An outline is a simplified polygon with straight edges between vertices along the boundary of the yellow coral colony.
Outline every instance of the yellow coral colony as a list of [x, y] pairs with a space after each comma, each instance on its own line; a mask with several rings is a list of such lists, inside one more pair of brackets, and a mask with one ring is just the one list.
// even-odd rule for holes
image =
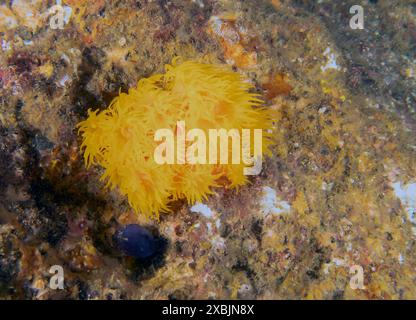
[[169, 127], [173, 132], [177, 132], [177, 121], [185, 121], [187, 129], [198, 128], [207, 133], [209, 129], [263, 129], [262, 146], [263, 154], [268, 152], [271, 141], [272, 118], [270, 110], [260, 107], [261, 101], [257, 95], [247, 91], [253, 87], [238, 74], [222, 66], [211, 65], [188, 61], [180, 64], [174, 61], [171, 65], [166, 65], [166, 74], [158, 74], [139, 81], [137, 87], [130, 89], [128, 94], [122, 93], [112, 101], [109, 107], [103, 111], [88, 111], [88, 119], [78, 124], [83, 140], [82, 146], [86, 167], [96, 163], [105, 169], [101, 179], [107, 182], [107, 187], [118, 187], [119, 191], [128, 198], [129, 203], [135, 211], [151, 217], [158, 218], [160, 213], [170, 211], [168, 204], [173, 200], [186, 199], [190, 204], [208, 197], [214, 187], [237, 187], [245, 184], [248, 180], [243, 171], [245, 164], [157, 164], [153, 157], [155, 148], [161, 143], [154, 140], [156, 130]]

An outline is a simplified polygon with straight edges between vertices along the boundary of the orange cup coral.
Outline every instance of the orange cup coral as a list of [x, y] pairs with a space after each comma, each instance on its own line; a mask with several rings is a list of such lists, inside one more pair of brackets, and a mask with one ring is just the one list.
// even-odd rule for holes
[[[160, 212], [170, 212], [169, 203], [174, 200], [185, 199], [191, 204], [206, 198], [217, 187], [237, 187], [248, 183], [248, 178], [244, 174], [245, 163], [215, 163], [207, 161], [203, 163], [192, 163], [158, 164], [154, 158], [154, 154], [161, 142], [155, 141], [155, 133], [162, 128], [171, 129], [177, 136], [180, 132], [177, 124], [182, 121], [190, 129], [198, 129], [208, 134], [211, 129], [239, 130], [248, 129], [261, 129], [263, 133], [261, 137], [261, 156], [267, 152], [271, 142], [272, 114], [270, 110], [259, 106], [262, 102], [256, 94], [248, 92], [253, 87], [238, 74], [222, 66], [204, 64], [192, 61], [178, 63], [174, 60], [172, 65], [167, 65], [165, 74], [158, 74], [139, 81], [137, 87], [129, 90], [128, 94], [122, 93], [114, 99], [106, 110], [100, 112], [88, 110], [88, 118], [78, 124], [83, 141], [81, 146], [87, 168], [96, 163], [105, 169], [101, 179], [107, 182], [107, 187], [118, 187], [121, 194], [127, 196], [129, 203], [134, 210], [147, 216], [159, 218]], [[231, 144], [227, 144], [228, 152], [232, 152]], [[254, 149], [253, 140], [249, 143], [250, 149]], [[186, 140], [184, 147], [190, 146], [190, 141]], [[180, 151], [178, 146], [175, 151]]]

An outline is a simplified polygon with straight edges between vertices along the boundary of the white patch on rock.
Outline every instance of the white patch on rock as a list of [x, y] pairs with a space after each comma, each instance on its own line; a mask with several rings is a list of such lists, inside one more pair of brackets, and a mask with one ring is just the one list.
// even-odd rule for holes
[[332, 261], [337, 267], [344, 266], [346, 265], [346, 263], [344, 259], [337, 258], [333, 258]]
[[71, 81], [70, 77], [66, 74], [58, 81], [58, 86], [63, 87], [65, 87], [67, 83], [70, 83]]
[[331, 48], [327, 47], [325, 51], [324, 52], [325, 57], [328, 59], [327, 64], [323, 66], [321, 66], [321, 70], [324, 71], [325, 71], [328, 69], [333, 69], [340, 70], [340, 68], [338, 64], [337, 63], [335, 54], [332, 51], [331, 53]]
[[278, 198], [275, 190], [267, 186], [264, 186], [262, 192], [263, 190], [263, 196], [260, 201], [261, 209], [262, 213], [265, 215], [273, 214], [277, 215], [290, 211], [291, 208], [289, 203], [283, 200], [279, 199]]
[[201, 203], [197, 203], [190, 208], [191, 212], [203, 214], [202, 215], [207, 218], [212, 218], [213, 214], [213, 211], [206, 205]]
[[195, 3], [201, 8], [205, 7], [204, 6], [204, 4], [202, 0], [193, 0], [191, 1]]
[[392, 184], [392, 186], [395, 194], [400, 200], [404, 208], [408, 214], [411, 221], [411, 222], [416, 223], [415, 217], [416, 209], [416, 183], [410, 183], [406, 185], [405, 185], [400, 182], [396, 182]]
[[220, 219], [216, 219], [215, 224], [217, 229], [219, 229], [221, 225], [221, 220]]
[[3, 51], [9, 51], [11, 48], [10, 42], [8, 41], [2, 40], [1, 46]]
[[67, 24], [68, 24], [69, 21], [72, 14], [72, 8], [68, 6], [63, 6], [64, 12], [64, 23]]

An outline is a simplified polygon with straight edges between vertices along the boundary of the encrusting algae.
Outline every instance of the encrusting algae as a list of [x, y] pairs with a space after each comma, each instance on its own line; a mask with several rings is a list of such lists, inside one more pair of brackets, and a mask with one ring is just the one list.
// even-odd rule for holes
[[[191, 204], [206, 198], [213, 192], [213, 187], [226, 187], [233, 188], [246, 184], [248, 180], [243, 171], [245, 167], [244, 163], [212, 163], [158, 164], [154, 158], [154, 152], [160, 143], [155, 141], [155, 133], [158, 129], [167, 128], [178, 135], [177, 121], [185, 121], [187, 129], [198, 128], [208, 135], [208, 129], [262, 129], [262, 153], [267, 154], [271, 145], [272, 111], [260, 106], [262, 102], [257, 94], [248, 92], [254, 87], [238, 74], [222, 66], [212, 65], [189, 61], [178, 64], [176, 58], [171, 65], [167, 65], [165, 74], [157, 74], [139, 81], [137, 87], [129, 90], [128, 94], [122, 93], [112, 101], [109, 107], [103, 111], [88, 111], [88, 118], [77, 125], [84, 141], [81, 146], [87, 168], [96, 163], [105, 169], [101, 179], [107, 182], [107, 187], [113, 188], [118, 187], [121, 194], [125, 195], [134, 210], [147, 216], [159, 218], [160, 212], [170, 212], [169, 203], [174, 200], [185, 199]], [[255, 139], [251, 139], [251, 150]], [[227, 150], [231, 152], [230, 142]], [[191, 144], [187, 140], [186, 147]]]

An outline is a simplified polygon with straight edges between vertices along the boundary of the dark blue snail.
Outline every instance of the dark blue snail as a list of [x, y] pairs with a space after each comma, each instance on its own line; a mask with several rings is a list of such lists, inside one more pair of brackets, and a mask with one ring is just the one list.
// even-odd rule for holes
[[126, 255], [140, 259], [145, 259], [150, 257], [157, 253], [159, 245], [158, 244], [158, 239], [149, 231], [145, 228], [139, 225], [135, 224], [130, 224], [125, 226], [117, 233], [116, 237], [118, 246]]

